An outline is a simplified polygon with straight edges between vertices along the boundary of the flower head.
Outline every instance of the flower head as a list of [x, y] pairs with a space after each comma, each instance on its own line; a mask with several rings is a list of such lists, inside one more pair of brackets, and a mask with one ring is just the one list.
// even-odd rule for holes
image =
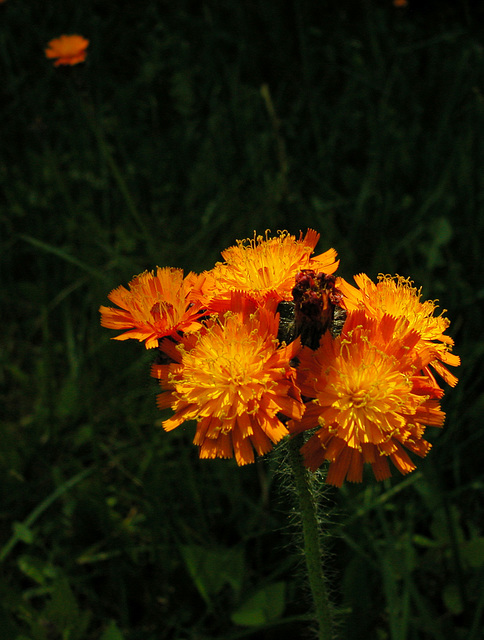
[[299, 340], [288, 346], [280, 346], [277, 340], [278, 316], [270, 309], [258, 308], [240, 294], [233, 294], [231, 305], [232, 310], [211, 318], [199, 333], [185, 336], [177, 347], [171, 340], [163, 340], [159, 348], [175, 362], [152, 366], [152, 375], [160, 380], [161, 385], [166, 391], [158, 397], [159, 408], [172, 407], [174, 415], [162, 423], [167, 432], [177, 427], [186, 420], [197, 420], [197, 427], [194, 443], [199, 446], [201, 458], [229, 458], [235, 456], [237, 463], [243, 465], [254, 461], [254, 449], [260, 456], [266, 453], [289, 432], [278, 414], [297, 419], [302, 417], [304, 406], [295, 383], [295, 371], [288, 363], [300, 347]]
[[87, 48], [89, 44], [89, 40], [79, 35], [61, 35], [60, 37], [50, 40], [45, 50], [45, 54], [48, 59], [56, 59], [53, 66], [66, 65], [74, 65], [84, 61], [87, 55]]
[[361, 310], [349, 313], [342, 334], [334, 339], [328, 331], [323, 337], [320, 347], [314, 352], [305, 347], [299, 355], [298, 381], [303, 395], [311, 399], [300, 422], [291, 421], [288, 426], [293, 434], [320, 426], [301, 449], [306, 465], [314, 471], [327, 459], [331, 462], [326, 482], [340, 486], [346, 477], [349, 481], [361, 481], [364, 462], [370, 463], [378, 481], [390, 477], [389, 458], [403, 475], [416, 468], [404, 448], [420, 456], [425, 456], [431, 445], [422, 438], [426, 425], [442, 426], [444, 419], [438, 400], [443, 393], [421, 370], [436, 356], [430, 345], [417, 349], [420, 337], [407, 320], [400, 320], [385, 313], [380, 319], [370, 318]]
[[[435, 357], [429, 365], [451, 386], [456, 386], [457, 378], [443, 365], [456, 366], [460, 365], [460, 358], [450, 352], [454, 343], [453, 339], [444, 333], [450, 324], [449, 320], [442, 315], [434, 316], [436, 305], [433, 301], [420, 302], [421, 290], [417, 290], [409, 279], [397, 276], [380, 275], [376, 284], [365, 274], [359, 274], [354, 278], [359, 288], [357, 289], [342, 279], [338, 278], [338, 286], [343, 295], [343, 303], [347, 310], [364, 309], [367, 315], [380, 319], [386, 313], [402, 320], [407, 320], [409, 328], [416, 330], [420, 336], [417, 351], [431, 346], [435, 353]], [[433, 377], [428, 366], [424, 369], [428, 375]], [[406, 323], [400, 325], [405, 332]]]
[[330, 274], [336, 271], [339, 263], [336, 259], [336, 252], [333, 248], [318, 256], [311, 257], [320, 235], [310, 228], [303, 237], [301, 232], [299, 239], [285, 231], [279, 233], [276, 237], [270, 238], [268, 234], [241, 241], [222, 252], [224, 263], [217, 263], [211, 273], [214, 279], [213, 295], [215, 299], [212, 307], [218, 311], [227, 307], [232, 291], [241, 291], [252, 297], [260, 304], [271, 298], [279, 301], [292, 299], [292, 291], [296, 274], [303, 269], [312, 269]]
[[190, 274], [184, 279], [182, 269], [158, 268], [156, 274], [147, 271], [135, 277], [129, 284], [129, 290], [122, 285], [112, 291], [107, 297], [120, 308], [100, 306], [101, 326], [118, 330], [127, 329], [129, 330], [113, 338], [121, 341], [132, 338], [144, 341], [147, 349], [157, 347], [159, 339], [165, 336], [177, 337], [178, 332], [189, 332], [198, 330], [201, 326], [200, 318], [204, 313], [202, 298], [192, 301], [190, 296], [191, 288], [196, 281], [196, 275]]

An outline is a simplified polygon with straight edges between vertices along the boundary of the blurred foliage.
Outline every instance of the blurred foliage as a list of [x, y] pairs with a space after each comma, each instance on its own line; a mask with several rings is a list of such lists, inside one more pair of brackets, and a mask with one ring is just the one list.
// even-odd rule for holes
[[[391, 640], [480, 640], [484, 608], [483, 449], [483, 204], [484, 14], [478, 1], [411, 2], [401, 10], [388, 1], [260, 3], [166, 1], [38, 3], [8, 0], [0, 5], [1, 122], [0, 157], [1, 290], [0, 382], [1, 386], [0, 627], [6, 640], [184, 640], [305, 638], [309, 610], [297, 550], [291, 546], [291, 496], [281, 489], [278, 456], [238, 470], [231, 461], [199, 461], [191, 444], [191, 425], [165, 435], [155, 403], [156, 385], [149, 378], [150, 355], [137, 344], [115, 343], [99, 324], [98, 310], [110, 290], [144, 269], [167, 265], [199, 270], [211, 267], [224, 248], [256, 231], [314, 228], [321, 232], [320, 252], [334, 245], [341, 257], [341, 274], [388, 272], [411, 276], [427, 298], [439, 298], [446, 309], [462, 361], [459, 386], [446, 396], [447, 427], [432, 437], [434, 448], [413, 475], [377, 485], [373, 480], [324, 494], [321, 511], [330, 551], [328, 561], [343, 638]], [[86, 64], [55, 69], [42, 52], [49, 40], [63, 33], [79, 33], [90, 39]]]

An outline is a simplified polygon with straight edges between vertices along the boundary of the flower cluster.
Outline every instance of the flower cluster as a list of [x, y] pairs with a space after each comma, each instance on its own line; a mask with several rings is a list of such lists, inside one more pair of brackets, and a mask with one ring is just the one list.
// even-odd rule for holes
[[286, 232], [240, 241], [222, 253], [223, 260], [208, 272], [184, 275], [181, 269], [162, 268], [136, 276], [125, 289], [122, 285], [108, 295], [117, 308], [100, 306], [102, 326], [123, 331], [116, 339], [135, 338], [159, 354], [151, 372], [162, 387], [157, 402], [160, 409], [172, 409], [172, 416], [162, 422], [167, 432], [192, 419], [197, 423], [194, 441], [202, 458], [234, 458], [240, 466], [254, 461], [255, 454], [264, 455], [286, 436], [306, 435], [301, 451], [305, 466], [314, 471], [328, 460], [327, 482], [339, 486], [345, 481], [361, 482], [364, 463], [370, 464], [378, 481], [391, 476], [389, 461], [404, 475], [416, 467], [408, 452], [424, 457], [431, 446], [423, 437], [427, 426], [442, 427], [445, 416], [439, 404], [443, 395], [435, 374], [453, 387], [458, 379], [446, 368], [461, 363], [452, 352], [453, 341], [445, 332], [450, 323], [442, 314], [435, 315], [436, 303], [421, 300], [421, 293], [408, 278], [380, 276], [376, 284], [363, 274], [355, 276], [356, 287], [334, 275], [339, 263], [334, 249], [313, 256], [320, 235], [311, 229], [297, 238]]

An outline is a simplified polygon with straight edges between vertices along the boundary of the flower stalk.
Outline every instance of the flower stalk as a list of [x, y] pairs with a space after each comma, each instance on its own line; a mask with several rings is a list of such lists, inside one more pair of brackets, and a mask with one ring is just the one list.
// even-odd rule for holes
[[318, 627], [318, 640], [333, 640], [333, 618], [323, 568], [322, 547], [316, 512], [316, 504], [310, 488], [309, 473], [303, 464], [303, 460], [300, 451], [303, 435], [299, 434], [288, 441], [288, 457], [294, 480], [295, 487], [298, 499], [303, 536], [304, 552], [308, 578], [314, 605], [314, 612]]

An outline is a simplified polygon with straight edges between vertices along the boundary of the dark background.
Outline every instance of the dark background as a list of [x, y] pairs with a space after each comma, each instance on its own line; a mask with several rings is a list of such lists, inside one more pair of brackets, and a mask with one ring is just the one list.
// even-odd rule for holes
[[[199, 461], [191, 442], [193, 424], [165, 434], [155, 405], [156, 385], [149, 377], [150, 355], [140, 345], [110, 341], [111, 332], [100, 327], [98, 309], [111, 289], [156, 265], [209, 270], [225, 247], [256, 232], [314, 228], [322, 234], [316, 253], [335, 246], [341, 259], [340, 275], [394, 273], [412, 277], [425, 299], [436, 299], [452, 321], [450, 331], [462, 360], [457, 388], [445, 390], [445, 429], [427, 434], [435, 446], [413, 474], [377, 484], [369, 474], [362, 484], [327, 490], [320, 504], [333, 597], [339, 612], [340, 638], [390, 640], [480, 640], [484, 596], [482, 331], [484, 28], [482, 2], [411, 2], [403, 9], [387, 1], [141, 2], [27, 2], [8, 0], [0, 5], [0, 259], [1, 263], [0, 400], [0, 628], [6, 640], [213, 640], [309, 638], [309, 603], [291, 511], [293, 502], [280, 453], [240, 470], [232, 461]], [[91, 40], [85, 64], [57, 68], [43, 55], [48, 40], [76, 32]]]

